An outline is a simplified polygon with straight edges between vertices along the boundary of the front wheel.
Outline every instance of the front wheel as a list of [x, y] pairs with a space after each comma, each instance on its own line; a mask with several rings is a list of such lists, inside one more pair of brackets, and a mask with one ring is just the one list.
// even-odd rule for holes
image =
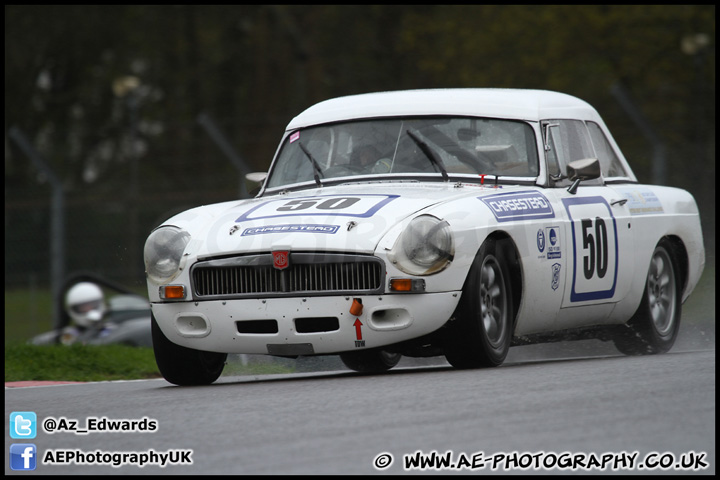
[[169, 382], [180, 386], [195, 385], [207, 385], [213, 383], [222, 373], [228, 353], [209, 352], [191, 349], [175, 344], [164, 335], [153, 316], [151, 316], [151, 327], [153, 346], [156, 362], [162, 376]]
[[502, 251], [494, 240], [490, 239], [485, 242], [478, 253], [468, 275], [454, 319], [448, 327], [445, 345], [445, 356], [449, 363], [456, 368], [475, 368], [499, 366], [503, 363], [509, 350], [514, 320], [510, 273]]
[[402, 356], [401, 354], [388, 352], [381, 349], [373, 349], [354, 352], [343, 353], [339, 355], [341, 360], [349, 369], [362, 373], [382, 373], [392, 368], [398, 364]]
[[671, 246], [666, 242], [660, 242], [653, 253], [647, 275], [646, 283], [641, 303], [637, 311], [620, 333], [614, 339], [614, 343], [620, 352], [629, 355], [636, 355], [662, 353], [669, 351], [675, 341], [679, 330], [681, 311], [681, 285], [678, 274], [678, 265], [672, 254]]

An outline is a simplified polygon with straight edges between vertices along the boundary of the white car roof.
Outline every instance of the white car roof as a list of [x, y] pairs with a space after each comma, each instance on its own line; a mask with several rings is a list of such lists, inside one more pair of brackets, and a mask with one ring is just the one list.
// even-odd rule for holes
[[313, 125], [353, 119], [399, 116], [432, 115], [447, 115], [472, 116], [539, 121], [545, 119], [559, 119], [566, 118], [588, 120], [601, 122], [599, 115], [591, 105], [575, 97], [562, 93], [540, 90], [508, 89], [431, 89], [429, 90], [413, 90], [372, 93], [341, 97], [324, 101], [312, 106], [294, 118], [287, 127], [288, 131]]

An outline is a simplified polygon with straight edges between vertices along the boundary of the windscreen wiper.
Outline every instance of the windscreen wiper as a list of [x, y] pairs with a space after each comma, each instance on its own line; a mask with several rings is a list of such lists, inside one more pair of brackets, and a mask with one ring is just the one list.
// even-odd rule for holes
[[410, 137], [422, 151], [431, 162], [435, 166], [439, 169], [445, 182], [449, 181], [448, 175], [441, 158], [423, 141], [415, 134], [410, 130], [408, 128], [407, 133]]
[[314, 179], [318, 187], [322, 187], [323, 186], [320, 180], [319, 175], [321, 174], [321, 170], [319, 166], [312, 155], [302, 143], [303, 142], [298, 142], [301, 149], [307, 157], [311, 163], [313, 167], [314, 175]]

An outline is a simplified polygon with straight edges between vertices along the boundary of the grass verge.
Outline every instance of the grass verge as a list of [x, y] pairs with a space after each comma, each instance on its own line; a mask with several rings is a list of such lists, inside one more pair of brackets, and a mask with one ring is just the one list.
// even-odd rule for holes
[[5, 344], [5, 381], [47, 380], [62, 381], [95, 381], [158, 378], [160, 374], [155, 363], [154, 355], [151, 348], [142, 348], [119, 345], [105, 345], [101, 346], [79, 345], [68, 346], [56, 345], [32, 345], [12, 342]]
[[[33, 345], [16, 342], [5, 343], [5, 382], [22, 381], [100, 381], [145, 379], [161, 377], [155, 362], [153, 349], [118, 345]], [[293, 373], [294, 369], [288, 366], [276, 363], [252, 363], [244, 365], [230, 357], [222, 375], [260, 375], [264, 374]]]

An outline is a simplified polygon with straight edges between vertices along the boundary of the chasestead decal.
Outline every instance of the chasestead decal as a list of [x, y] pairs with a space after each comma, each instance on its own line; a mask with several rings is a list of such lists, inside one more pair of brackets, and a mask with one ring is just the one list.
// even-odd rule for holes
[[248, 228], [243, 231], [242, 236], [248, 236], [275, 233], [309, 233], [334, 234], [339, 230], [340, 226], [336, 225], [310, 224], [285, 224], [281, 225], [269, 225], [265, 226]]
[[504, 222], [520, 220], [550, 218], [554, 218], [555, 216], [552, 206], [546, 197], [539, 192], [533, 191], [527, 191], [523, 192], [511, 192], [477, 197], [488, 206], [498, 222]]

